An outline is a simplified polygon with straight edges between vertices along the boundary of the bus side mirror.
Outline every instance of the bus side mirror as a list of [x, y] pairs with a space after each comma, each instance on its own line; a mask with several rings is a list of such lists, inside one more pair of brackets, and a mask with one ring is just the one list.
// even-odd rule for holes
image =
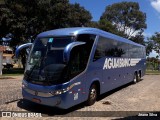
[[31, 43], [28, 43], [20, 45], [17, 49], [16, 47], [15, 55], [17, 59], [18, 58], [21, 50], [25, 48], [27, 48], [31, 46], [33, 44]]
[[77, 46], [85, 44], [85, 42], [73, 42], [69, 44], [64, 48], [63, 57], [63, 59], [64, 63], [68, 63], [70, 59], [70, 54], [73, 48]]

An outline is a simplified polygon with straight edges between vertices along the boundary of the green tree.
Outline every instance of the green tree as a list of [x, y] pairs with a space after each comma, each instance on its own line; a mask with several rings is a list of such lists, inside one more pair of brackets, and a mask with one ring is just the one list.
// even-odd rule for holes
[[[0, 19], [1, 26], [7, 31], [0, 35], [2, 37], [8, 32], [12, 33], [13, 35], [13, 40], [11, 45], [14, 46], [18, 44], [21, 44], [29, 41], [27, 40], [31, 38], [35, 38], [38, 33], [48, 30], [52, 29], [77, 26], [81, 27], [81, 26], [86, 24], [91, 21], [92, 17], [90, 13], [78, 4], [70, 4], [68, 0], [22, 0], [24, 1], [19, 0], [5, 0], [6, 6], [5, 10], [0, 11], [0, 16], [6, 16], [2, 18], [4, 19]], [[7, 23], [3, 24], [2, 23], [7, 21]]]
[[145, 45], [144, 38], [144, 34], [143, 36], [142, 32], [138, 32], [135, 36], [130, 36], [132, 37], [128, 38], [134, 42], [144, 45]]
[[3, 37], [9, 32], [10, 24], [9, 25], [10, 22], [8, 18], [9, 16], [10, 18], [14, 15], [9, 13], [11, 12], [7, 9], [5, 8], [0, 8], [0, 39]]
[[91, 21], [92, 17], [90, 13], [88, 12], [90, 11], [86, 11], [84, 7], [82, 7], [77, 3], [73, 4], [71, 4], [69, 10], [67, 14], [67, 23], [66, 21], [67, 25], [66, 27], [71, 27], [69, 26], [73, 27], [76, 27], [87, 26], [87, 24]]
[[159, 66], [159, 61], [158, 57], [154, 58], [156, 57], [150, 57], [152, 58], [148, 57], [147, 60], [148, 65], [149, 69], [152, 69], [157, 70]]
[[[146, 20], [146, 14], [140, 11], [139, 6], [139, 4], [135, 2], [119, 2], [121, 3], [117, 3], [107, 6], [105, 11], [102, 15], [100, 19], [102, 20], [102, 19], [110, 22], [115, 26], [117, 30], [123, 33], [123, 37], [130, 38], [132, 37], [132, 38], [131, 41], [133, 38], [132, 36], [135, 34], [135, 35], [139, 35], [134, 37], [136, 38], [139, 37], [141, 42], [142, 37], [143, 39], [142, 34], [138, 34], [141, 33], [143, 33], [144, 30], [147, 26], [145, 22]], [[135, 41], [138, 42], [139, 44], [139, 41]]]
[[149, 40], [148, 39], [146, 43], [145, 41], [146, 50], [146, 54], [148, 57], [151, 52], [152, 52], [154, 44], [153, 45], [153, 41]]
[[160, 57], [160, 33], [157, 32], [153, 35], [152, 36], [150, 39], [153, 43], [153, 48], [159, 55]]
[[97, 21], [91, 21], [89, 22], [88, 22], [86, 26], [89, 27], [98, 28], [99, 25]]
[[[78, 4], [70, 4], [68, 0], [19, 0], [5, 0], [5, 5], [4, 3], [2, 8], [0, 5], [0, 39], [5, 36], [9, 33], [12, 33], [12, 40], [10, 44], [14, 49], [15, 51], [15, 46], [28, 42], [30, 41], [28, 40], [34, 40], [34, 39], [38, 33], [52, 29], [54, 29], [66, 27], [75, 27], [84, 25], [91, 21], [92, 17], [90, 13]], [[22, 60], [25, 61], [25, 50], [22, 50], [20, 55], [21, 55]]]
[[105, 31], [113, 33], [116, 31], [117, 31], [115, 26], [111, 24], [112, 23], [104, 19], [100, 19], [102, 20], [99, 20], [98, 25], [99, 28]]

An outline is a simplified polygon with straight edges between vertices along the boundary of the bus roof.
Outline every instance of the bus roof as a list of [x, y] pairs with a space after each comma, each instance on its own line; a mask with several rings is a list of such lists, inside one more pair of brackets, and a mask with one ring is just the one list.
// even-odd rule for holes
[[74, 27], [72, 28], [64, 28], [52, 30], [43, 32], [38, 35], [38, 37], [42, 37], [53, 36], [75, 36], [79, 34], [93, 34], [102, 36], [108, 38], [123, 42], [135, 45], [144, 47], [144, 46], [129, 40], [119, 36], [113, 34], [108, 32], [106, 32], [102, 30], [96, 28], [84, 27]]

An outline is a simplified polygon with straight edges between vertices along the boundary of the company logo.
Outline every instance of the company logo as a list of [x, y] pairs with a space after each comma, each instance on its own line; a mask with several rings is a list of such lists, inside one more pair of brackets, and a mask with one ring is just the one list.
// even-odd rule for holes
[[134, 66], [138, 63], [140, 63], [138, 62], [142, 59], [138, 59], [124, 58], [106, 58], [103, 68], [104, 69], [111, 69], [118, 68], [127, 67]]
[[12, 117], [11, 112], [2, 112], [2, 117]]
[[28, 112], [30, 113], [26, 112], [2, 112], [1, 116], [4, 117], [23, 117], [21, 118], [28, 117], [42, 117], [41, 113], [32, 113]]

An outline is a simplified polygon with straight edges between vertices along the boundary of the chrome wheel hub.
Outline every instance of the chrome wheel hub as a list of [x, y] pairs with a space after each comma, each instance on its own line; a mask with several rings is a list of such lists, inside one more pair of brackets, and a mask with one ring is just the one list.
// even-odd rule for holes
[[96, 97], [96, 89], [93, 88], [91, 91], [90, 97], [93, 101]]

